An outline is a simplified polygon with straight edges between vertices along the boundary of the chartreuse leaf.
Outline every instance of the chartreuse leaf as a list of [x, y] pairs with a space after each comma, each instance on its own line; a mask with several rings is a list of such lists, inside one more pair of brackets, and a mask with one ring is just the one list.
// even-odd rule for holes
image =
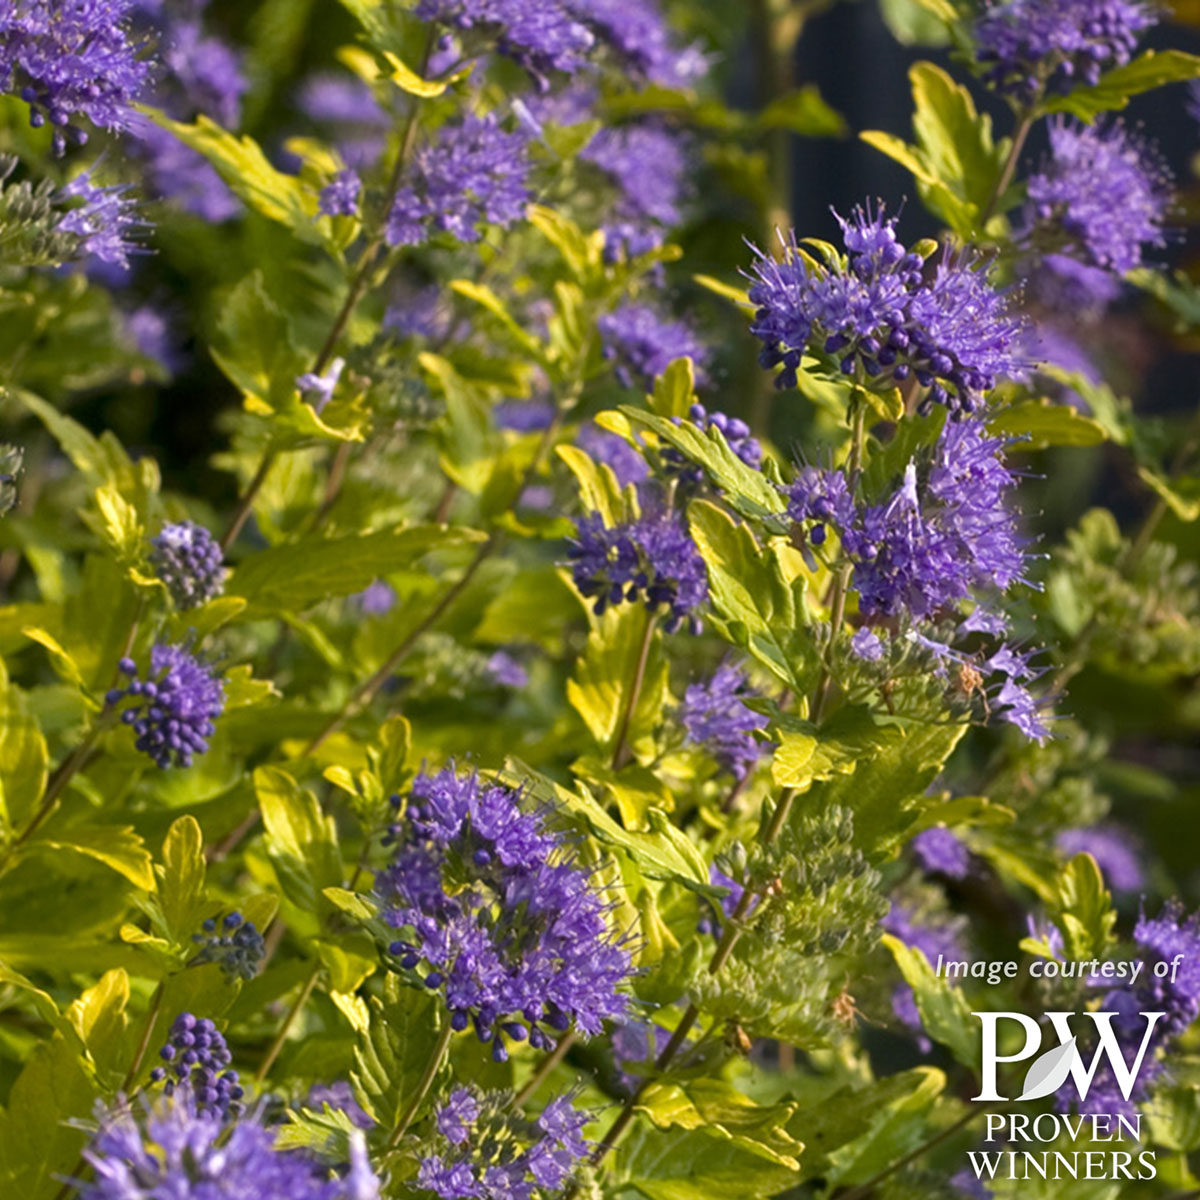
[[824, 99], [815, 85], [808, 84], [774, 99], [758, 116], [756, 122], [758, 128], [766, 130], [781, 129], [809, 137], [837, 137], [846, 134], [846, 121]]
[[1063, 933], [1065, 954], [1068, 959], [1079, 961], [1103, 958], [1114, 940], [1116, 913], [1099, 867], [1090, 854], [1081, 853], [1072, 858], [1062, 869], [1056, 881], [1056, 902], [1055, 923]]
[[156, 109], [143, 107], [146, 115], [208, 161], [234, 193], [256, 212], [288, 228], [300, 241], [319, 245], [328, 243], [332, 235], [331, 219], [320, 214], [318, 193], [303, 184], [299, 177], [278, 171], [270, 162], [260, 146], [251, 137], [231, 134], [203, 114], [192, 124], [175, 121]]
[[1040, 449], [1050, 446], [1095, 446], [1107, 440], [1108, 435], [1103, 425], [1069, 405], [1056, 404], [1046, 399], [1034, 399], [1021, 402], [1002, 409], [987, 424], [991, 433], [1014, 435], [1025, 439], [1022, 444], [1023, 448]]
[[748, 527], [737, 523], [724, 511], [708, 501], [696, 500], [689, 506], [688, 515], [692, 536], [707, 568], [711, 601], [731, 641], [747, 650], [797, 693], [804, 693], [816, 660], [803, 624], [802, 580], [787, 577], [781, 552], [775, 545], [763, 550]]
[[[369, 1000], [369, 1026], [359, 1037], [354, 1053], [354, 1066], [351, 1077], [356, 1095], [364, 1110], [386, 1130], [393, 1128], [425, 1068], [444, 1016], [442, 1006], [433, 993], [405, 987], [394, 973], [386, 977], [383, 997], [371, 996]], [[425, 1104], [430, 1105], [439, 1092], [436, 1084]]]
[[571, 470], [577, 481], [583, 506], [587, 512], [600, 514], [606, 526], [613, 527], [637, 516], [638, 508], [636, 494], [632, 487], [627, 492], [623, 492], [613, 470], [607, 464], [595, 462], [586, 452], [575, 446], [558, 446], [556, 452]]
[[451, 281], [450, 286], [453, 291], [478, 305], [493, 316], [512, 340], [518, 350], [537, 359], [544, 359], [544, 350], [538, 339], [525, 330], [509, 312], [501, 298], [488, 286], [464, 279]]
[[668, 419], [686, 417], [692, 405], [696, 400], [694, 363], [687, 357], [673, 360], [655, 380], [650, 402], [653, 412]]
[[1008, 151], [1007, 140], [994, 144], [990, 116], [978, 114], [968, 89], [956, 83], [946, 71], [930, 62], [917, 62], [909, 71], [915, 109], [913, 121], [916, 145], [908, 145], [893, 136], [879, 131], [866, 131], [861, 138], [908, 168], [916, 179], [923, 201], [962, 237], [969, 237], [977, 231]]
[[198, 822], [190, 815], [184, 815], [172, 823], [162, 847], [163, 864], [155, 868], [157, 879], [157, 899], [164, 925], [164, 931], [177, 946], [186, 946], [203, 917], [206, 866], [203, 850], [203, 836]]
[[412, 95], [422, 98], [434, 98], [443, 94], [449, 85], [447, 81], [427, 80], [417, 73], [392, 52], [385, 52], [384, 57], [391, 69], [390, 78], [398, 87]]
[[607, 609], [602, 616], [593, 618], [584, 653], [577, 660], [574, 675], [567, 683], [567, 697], [602, 750], [611, 754], [635, 678], [646, 637], [651, 637], [641, 685], [628, 725], [627, 742], [636, 753], [642, 740], [649, 737], [659, 722], [667, 696], [668, 670], [660, 632], [649, 628], [650, 616], [642, 604], [621, 604]]
[[699, 1078], [676, 1083], [655, 1082], [642, 1093], [638, 1107], [660, 1129], [678, 1128], [701, 1131], [712, 1137], [726, 1140], [738, 1148], [782, 1166], [799, 1169], [798, 1157], [804, 1146], [787, 1132], [785, 1126], [796, 1110], [796, 1104], [760, 1105], [723, 1080]]
[[772, 761], [772, 777], [777, 786], [806, 791], [813, 783], [854, 772], [860, 762], [884, 747], [894, 745], [903, 739], [903, 732], [894, 725], [880, 723], [864, 706], [848, 706], [838, 711], [832, 719], [818, 728], [807, 721], [781, 714], [772, 726], [779, 742]]
[[28, 853], [40, 851], [68, 851], [83, 855], [105, 864], [145, 891], [153, 890], [155, 884], [151, 856], [139, 834], [130, 826], [83, 824], [65, 827], [52, 826], [24, 846]]
[[66, 1011], [67, 1018], [94, 1063], [101, 1078], [106, 1080], [110, 1086], [118, 1085], [123, 1076], [126, 1065], [125, 1036], [130, 1024], [126, 1010], [130, 996], [129, 979], [124, 969], [114, 969], [105, 973], [97, 983], [82, 994]]
[[730, 449], [723, 435], [715, 427], [703, 432], [689, 420], [674, 421], [633, 407], [624, 407], [620, 410], [633, 424], [648, 427], [659, 437], [705, 470], [726, 501], [744, 516], [764, 523], [776, 533], [787, 529], [785, 496], [762, 473], [748, 466]]
[[229, 577], [227, 593], [244, 598], [252, 610], [275, 612], [302, 612], [322, 600], [359, 593], [381, 575], [413, 566], [424, 554], [482, 539], [484, 535], [466, 528], [449, 528], [438, 525], [419, 525], [330, 538], [313, 537], [263, 550], [247, 558]]
[[913, 992], [923, 1028], [930, 1038], [949, 1049], [957, 1060], [977, 1073], [980, 1065], [979, 1040], [971, 1018], [970, 1006], [959, 988], [950, 985], [946, 978], [936, 975], [933, 967], [919, 948], [906, 946], [901, 939], [886, 933], [882, 939], [884, 946], [891, 952], [904, 979]]
[[16, 970], [0, 961], [0, 985], [17, 988], [28, 995], [39, 1016], [48, 1023], [64, 1033], [71, 1033], [72, 1026], [59, 1010], [54, 998]]
[[440, 462], [443, 469], [456, 484], [471, 495], [481, 495], [493, 474], [496, 458], [491, 425], [490, 406], [485, 393], [460, 375], [453, 364], [441, 356], [425, 352], [418, 356], [418, 361], [430, 384], [440, 392], [444, 400], [446, 411], [439, 428], [441, 449]]
[[612, 1182], [623, 1191], [633, 1190], [650, 1200], [767, 1200], [796, 1182], [794, 1167], [765, 1161], [761, 1156], [701, 1131], [681, 1132], [675, 1128], [663, 1130], [643, 1122], [619, 1145]]
[[559, 253], [576, 281], [583, 284], [593, 281], [603, 273], [602, 255], [604, 240], [603, 233], [586, 234], [570, 219], [555, 210], [533, 204], [527, 211], [529, 221]]
[[89, 1119], [99, 1090], [93, 1075], [86, 1067], [74, 1040], [57, 1033], [52, 1039], [37, 1043], [12, 1087], [5, 1109], [0, 1114], [0, 1195], [29, 1200], [53, 1200], [62, 1191], [64, 1177], [76, 1169], [77, 1159], [88, 1138], [84, 1130], [71, 1122]]
[[267, 849], [285, 895], [305, 912], [313, 913], [324, 907], [323, 888], [341, 885], [342, 867], [333, 819], [324, 816], [314, 795], [302, 788], [290, 774], [276, 767], [260, 767], [253, 773], [254, 785], [264, 823]]
[[1185, 522], [1192, 522], [1200, 518], [1200, 476], [1181, 476], [1168, 478], [1159, 472], [1143, 466], [1138, 468], [1138, 475], [1168, 506], [1176, 517]]
[[749, 312], [753, 312], [755, 307], [749, 300], [746, 290], [706, 274], [697, 274], [693, 276], [695, 282], [710, 292], [734, 304], [743, 310]]
[[910, 1081], [914, 1086], [885, 1106], [874, 1109], [870, 1115], [870, 1125], [865, 1133], [832, 1151], [829, 1156], [830, 1166], [826, 1176], [831, 1186], [866, 1181], [917, 1149], [929, 1135], [929, 1114], [945, 1087], [946, 1079], [942, 1071], [931, 1067], [920, 1067], [911, 1072]]
[[9, 683], [4, 665], [0, 661], [0, 841], [6, 841], [20, 832], [28, 823], [45, 789], [48, 772], [48, 749], [45, 739], [22, 691]]
[[1200, 57], [1178, 50], [1170, 49], [1161, 51], [1147, 50], [1130, 62], [1105, 73], [1095, 85], [1075, 89], [1065, 95], [1048, 98], [1040, 107], [1043, 113], [1066, 112], [1090, 122], [1101, 112], [1124, 109], [1132, 97], [1168, 84], [1200, 78]]
[[601, 845], [625, 852], [643, 874], [652, 879], [678, 881], [691, 889], [713, 895], [721, 894], [710, 885], [708, 868], [703, 856], [681, 831], [670, 824], [665, 814], [652, 809], [647, 816], [652, 832], [626, 831], [586, 790], [573, 791], [551, 781], [515, 758], [509, 758], [499, 778], [509, 786], [526, 789], [534, 800], [551, 806], [565, 816], [580, 821]]

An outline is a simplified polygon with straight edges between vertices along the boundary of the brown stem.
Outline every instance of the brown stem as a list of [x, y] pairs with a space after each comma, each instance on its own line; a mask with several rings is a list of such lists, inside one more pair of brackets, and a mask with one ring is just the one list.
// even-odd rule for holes
[[152, 997], [144, 1028], [133, 1060], [122, 1083], [121, 1092], [127, 1094], [135, 1081], [143, 1063], [161, 1009], [165, 987], [165, 980], [159, 982]]
[[387, 1144], [389, 1150], [395, 1148], [414, 1120], [422, 1102], [428, 1094], [438, 1070], [446, 1054], [453, 1031], [448, 1021], [442, 1030], [422, 1076], [410, 1100], [400, 1118]]
[[535, 1094], [551, 1072], [560, 1064], [577, 1040], [576, 1032], [572, 1031], [561, 1036], [553, 1051], [546, 1056], [522, 1089], [516, 1095], [513, 1100], [513, 1107], [520, 1108]]
[[10, 846], [11, 853], [28, 841], [50, 816], [61, 793], [89, 757], [104, 726], [98, 723], [87, 734], [81, 742], [50, 776], [40, 807], [26, 827]]
[[985, 227], [993, 215], [1000, 200], [1012, 181], [1021, 153], [1035, 120], [1035, 110], [1031, 108], [1022, 113], [1015, 127], [1009, 152], [987, 202], [980, 216], [980, 228]]
[[658, 619], [657, 614], [648, 613], [644, 632], [634, 672], [627, 691], [615, 738], [612, 765], [614, 771], [620, 771], [631, 759], [632, 751], [628, 743], [628, 731], [643, 687], [649, 656]]
[[249, 517], [254, 502], [277, 458], [277, 451], [269, 446], [264, 452], [254, 476], [239, 500], [236, 510], [220, 542], [222, 552], [226, 554], [237, 538]]
[[311, 996], [320, 975], [321, 966], [319, 961], [313, 969], [283, 1020], [266, 1054], [255, 1075], [255, 1084], [261, 1084], [279, 1055], [296, 1018]]

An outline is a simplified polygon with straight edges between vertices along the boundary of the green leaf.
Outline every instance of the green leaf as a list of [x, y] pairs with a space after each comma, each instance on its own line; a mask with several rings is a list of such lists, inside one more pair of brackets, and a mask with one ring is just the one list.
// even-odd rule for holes
[[1078, 88], [1063, 96], [1053, 97], [1043, 102], [1040, 109], [1044, 113], [1066, 112], [1090, 122], [1101, 112], [1124, 109], [1131, 97], [1168, 84], [1200, 78], [1200, 57], [1178, 50], [1171, 49], [1162, 51], [1147, 50], [1130, 62], [1105, 73], [1095, 86]]
[[1050, 446], [1094, 446], [1106, 441], [1108, 436], [1104, 426], [1091, 417], [1082, 414], [1072, 406], [1056, 404], [1045, 398], [1020, 402], [1003, 409], [988, 421], [988, 430], [993, 433], [1014, 435], [1028, 439], [1021, 448], [1040, 449]]
[[380, 576], [413, 566], [427, 553], [484, 539], [474, 530], [433, 525], [414, 526], [327, 538], [312, 537], [263, 550], [247, 558], [232, 574], [226, 587], [229, 594], [243, 597], [254, 610], [272, 612], [301, 612], [326, 599], [359, 593]]
[[696, 399], [695, 380], [695, 369], [691, 358], [674, 359], [655, 380], [650, 402], [654, 413], [669, 420], [674, 417], [685, 418]]
[[1099, 867], [1090, 854], [1080, 853], [1064, 866], [1056, 882], [1057, 911], [1055, 921], [1064, 936], [1064, 949], [1068, 960], [1081, 961], [1104, 958], [1113, 941], [1117, 915]]
[[448, 87], [448, 81], [427, 80], [413, 70], [395, 54], [391, 52], [385, 52], [384, 57], [391, 68], [390, 78], [398, 87], [412, 95], [423, 98], [432, 98], [442, 95]]
[[696, 283], [710, 292], [729, 301], [748, 313], [754, 311], [755, 307], [749, 299], [745, 289], [705, 274], [697, 274], [693, 276]]
[[925, 1032], [935, 1041], [947, 1048], [960, 1063], [977, 1073], [980, 1068], [979, 1040], [971, 1016], [970, 1006], [959, 989], [935, 974], [934, 969], [919, 948], [907, 946], [898, 938], [886, 933], [881, 941], [892, 954], [906, 982], [912, 990]]
[[786, 1131], [786, 1124], [796, 1111], [796, 1104], [760, 1105], [723, 1080], [700, 1078], [677, 1083], [655, 1082], [642, 1093], [637, 1110], [646, 1114], [659, 1129], [678, 1128], [701, 1131], [766, 1160], [795, 1170], [799, 1168], [798, 1157], [804, 1146]]
[[920, 1067], [910, 1073], [911, 1088], [888, 1104], [871, 1110], [869, 1127], [865, 1133], [832, 1151], [829, 1156], [831, 1167], [826, 1175], [832, 1187], [869, 1180], [922, 1145], [929, 1133], [928, 1117], [934, 1104], [945, 1088], [946, 1081], [944, 1073], [932, 1067]]
[[194, 816], [185, 815], [173, 822], [162, 845], [163, 865], [157, 868], [157, 897], [167, 932], [176, 945], [189, 944], [191, 936], [202, 918], [206, 870], [203, 848], [203, 834]]
[[124, 1074], [126, 1050], [124, 1039], [129, 1026], [126, 1010], [130, 996], [129, 979], [124, 969], [114, 969], [106, 972], [96, 984], [87, 990], [67, 1009], [66, 1016], [80, 1040], [87, 1050], [101, 1075], [112, 1088], [118, 1086]]
[[178, 138], [182, 143], [206, 158], [230, 189], [252, 209], [271, 220], [287, 227], [300, 240], [309, 244], [328, 244], [332, 238], [331, 219], [319, 213], [319, 198], [315, 190], [304, 186], [299, 177], [278, 171], [270, 162], [258, 143], [248, 136], [239, 137], [227, 131], [206, 116], [199, 115], [194, 125], [175, 121], [158, 110], [142, 106], [145, 115]]
[[583, 506], [588, 513], [599, 513], [607, 527], [613, 527], [636, 516], [636, 500], [633, 492], [623, 493], [614, 472], [607, 464], [595, 462], [586, 452], [575, 446], [564, 445], [556, 448], [556, 453], [571, 470], [577, 481]]
[[480, 306], [497, 320], [519, 350], [539, 361], [545, 358], [545, 352], [537, 338], [527, 332], [509, 312], [503, 301], [487, 286], [464, 279], [451, 281], [450, 286], [453, 291]]
[[602, 845], [624, 851], [646, 877], [661, 880], [673, 880], [703, 894], [716, 895], [720, 893], [710, 885], [708, 869], [701, 854], [680, 830], [671, 827], [665, 814], [652, 812], [647, 816], [656, 830], [650, 833], [629, 831], [622, 828], [590, 794], [565, 788], [540, 775], [518, 760], [511, 757], [498, 777], [510, 786], [528, 789], [533, 799], [548, 804], [581, 822]]
[[785, 574], [780, 551], [773, 547], [763, 551], [750, 530], [707, 501], [698, 500], [689, 505], [688, 516], [692, 535], [707, 567], [711, 602], [722, 619], [730, 640], [746, 649], [794, 691], [803, 693], [815, 663], [806, 633], [801, 625], [802, 603], [799, 583], [792, 584]]
[[1200, 517], [1200, 477], [1192, 476], [1181, 476], [1169, 479], [1162, 474], [1146, 467], [1138, 467], [1138, 475], [1155, 493], [1163, 499], [1174, 514], [1182, 521], [1190, 523]]
[[6, 671], [0, 661], [0, 834], [4, 842], [23, 829], [28, 822], [44, 792], [48, 776], [48, 750], [46, 741], [35, 718], [31, 714], [26, 696], [21, 690], [9, 684]]
[[333, 819], [325, 816], [312, 793], [302, 789], [292, 776], [276, 767], [261, 767], [254, 771], [253, 779], [266, 833], [267, 850], [285, 893], [291, 901], [307, 913], [316, 913], [322, 905], [322, 892], [325, 887], [341, 886], [342, 868]]
[[771, 766], [773, 780], [779, 786], [805, 791], [816, 782], [852, 773], [860, 763], [886, 746], [894, 745], [903, 739], [903, 732], [894, 725], [879, 723], [865, 706], [849, 706], [843, 708], [818, 729], [809, 722], [781, 715], [773, 725], [779, 741]]
[[[601, 748], [610, 754], [615, 748], [615, 739], [629, 696], [651, 618], [643, 605], [624, 604], [608, 608], [601, 617], [594, 619], [584, 652], [577, 660], [574, 674], [567, 684], [567, 697]], [[660, 634], [656, 630], [650, 633], [651, 641], [642, 683], [629, 723], [627, 741], [636, 752], [642, 740], [649, 737], [659, 722], [667, 696], [668, 672]]]
[[583, 282], [602, 274], [602, 262], [603, 234], [598, 232], [588, 237], [573, 221], [555, 210], [538, 205], [531, 205], [527, 211], [528, 220], [558, 252], [576, 280]]
[[53, 825], [45, 834], [25, 844], [30, 853], [39, 849], [71, 851], [103, 863], [146, 892], [155, 889], [155, 878], [152, 868], [152, 857], [146, 849], [142, 838], [129, 826], [83, 824], [61, 829]]
[[757, 116], [755, 123], [758, 128], [766, 130], [781, 129], [804, 136], [817, 137], [841, 137], [847, 130], [845, 119], [823, 99], [815, 84], [807, 84], [797, 89], [777, 97]]
[[780, 491], [774, 487], [762, 472], [752, 469], [731, 450], [723, 435], [715, 427], [703, 432], [690, 421], [684, 420], [678, 424], [664, 417], [632, 407], [622, 407], [621, 411], [632, 423], [648, 427], [662, 440], [674, 447], [706, 471], [712, 481], [721, 491], [724, 499], [740, 513], [750, 519], [764, 522], [775, 531], [781, 532], [788, 526], [782, 515], [786, 512], [786, 500]]
[[[434, 994], [426, 991], [404, 988], [395, 975], [388, 975], [383, 998], [369, 997], [369, 1029], [359, 1036], [354, 1053], [354, 1066], [351, 1077], [360, 1104], [386, 1131], [394, 1128], [426, 1066], [442, 1020], [442, 1006]], [[438, 1094], [435, 1087], [423, 1107], [427, 1108]]]

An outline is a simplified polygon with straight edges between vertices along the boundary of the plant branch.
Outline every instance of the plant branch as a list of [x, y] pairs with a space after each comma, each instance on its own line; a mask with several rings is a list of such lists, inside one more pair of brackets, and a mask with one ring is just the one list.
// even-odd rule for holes
[[311, 996], [320, 975], [321, 965], [319, 961], [314, 967], [284, 1018], [254, 1077], [256, 1084], [261, 1084], [279, 1055], [296, 1018]]
[[142, 1034], [133, 1059], [121, 1086], [121, 1093], [127, 1094], [135, 1081], [143, 1063], [161, 1009], [165, 987], [165, 979], [158, 983], [153, 994]]
[[633, 675], [627, 690], [615, 738], [612, 765], [613, 771], [620, 771], [631, 759], [632, 751], [627, 739], [632, 717], [641, 696], [649, 657], [658, 621], [658, 614], [648, 612], [644, 631]]
[[453, 1032], [451, 1025], [447, 1022], [443, 1028], [422, 1076], [388, 1141], [387, 1149], [394, 1149], [413, 1122], [422, 1103], [428, 1094], [437, 1073], [446, 1055]]
[[513, 1100], [513, 1107], [520, 1108], [535, 1094], [551, 1072], [560, 1064], [577, 1040], [576, 1032], [570, 1031], [561, 1036], [553, 1051], [544, 1058], [525, 1085], [516, 1095]]
[[1010, 149], [985, 206], [981, 213], [979, 222], [981, 229], [991, 220], [1001, 199], [1011, 183], [1022, 151], [1036, 118], [1036, 110], [1031, 107], [1022, 112], [1014, 129]]

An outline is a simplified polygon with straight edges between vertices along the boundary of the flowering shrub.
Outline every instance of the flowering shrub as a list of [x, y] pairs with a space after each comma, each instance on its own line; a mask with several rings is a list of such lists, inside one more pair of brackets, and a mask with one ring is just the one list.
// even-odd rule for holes
[[[789, 157], [848, 125], [795, 70], [803, 5], [639, 0], [7, 0], [0, 8], [0, 899], [0, 1195], [25, 1200], [396, 1200], [889, 1198], [1083, 1195], [1078, 1178], [978, 1177], [967, 1154], [984, 1141], [979, 1013], [1108, 1015], [1112, 1054], [1076, 1098], [1062, 1046], [1004, 1080], [1028, 1111], [1137, 1121], [1156, 1172], [1087, 1195], [1194, 1195], [1200, 1148], [1200, 919], [1190, 817], [1200, 716], [1200, 416], [1179, 372], [1195, 365], [1200, 296], [1184, 247], [1195, 191], [1136, 106], [1159, 88], [1177, 134], [1200, 114], [1200, 60], [1174, 48], [1160, 8], [1130, 0], [889, 0], [879, 11], [903, 43], [955, 48], [951, 66], [912, 65], [912, 132], [861, 130], [864, 155], [886, 154], [912, 177], [905, 195], [862, 195], [813, 228], [790, 226]], [[1055, 967], [983, 979], [941, 968], [996, 957]], [[1092, 1154], [1104, 1137], [1067, 1124], [1053, 1149]]]

